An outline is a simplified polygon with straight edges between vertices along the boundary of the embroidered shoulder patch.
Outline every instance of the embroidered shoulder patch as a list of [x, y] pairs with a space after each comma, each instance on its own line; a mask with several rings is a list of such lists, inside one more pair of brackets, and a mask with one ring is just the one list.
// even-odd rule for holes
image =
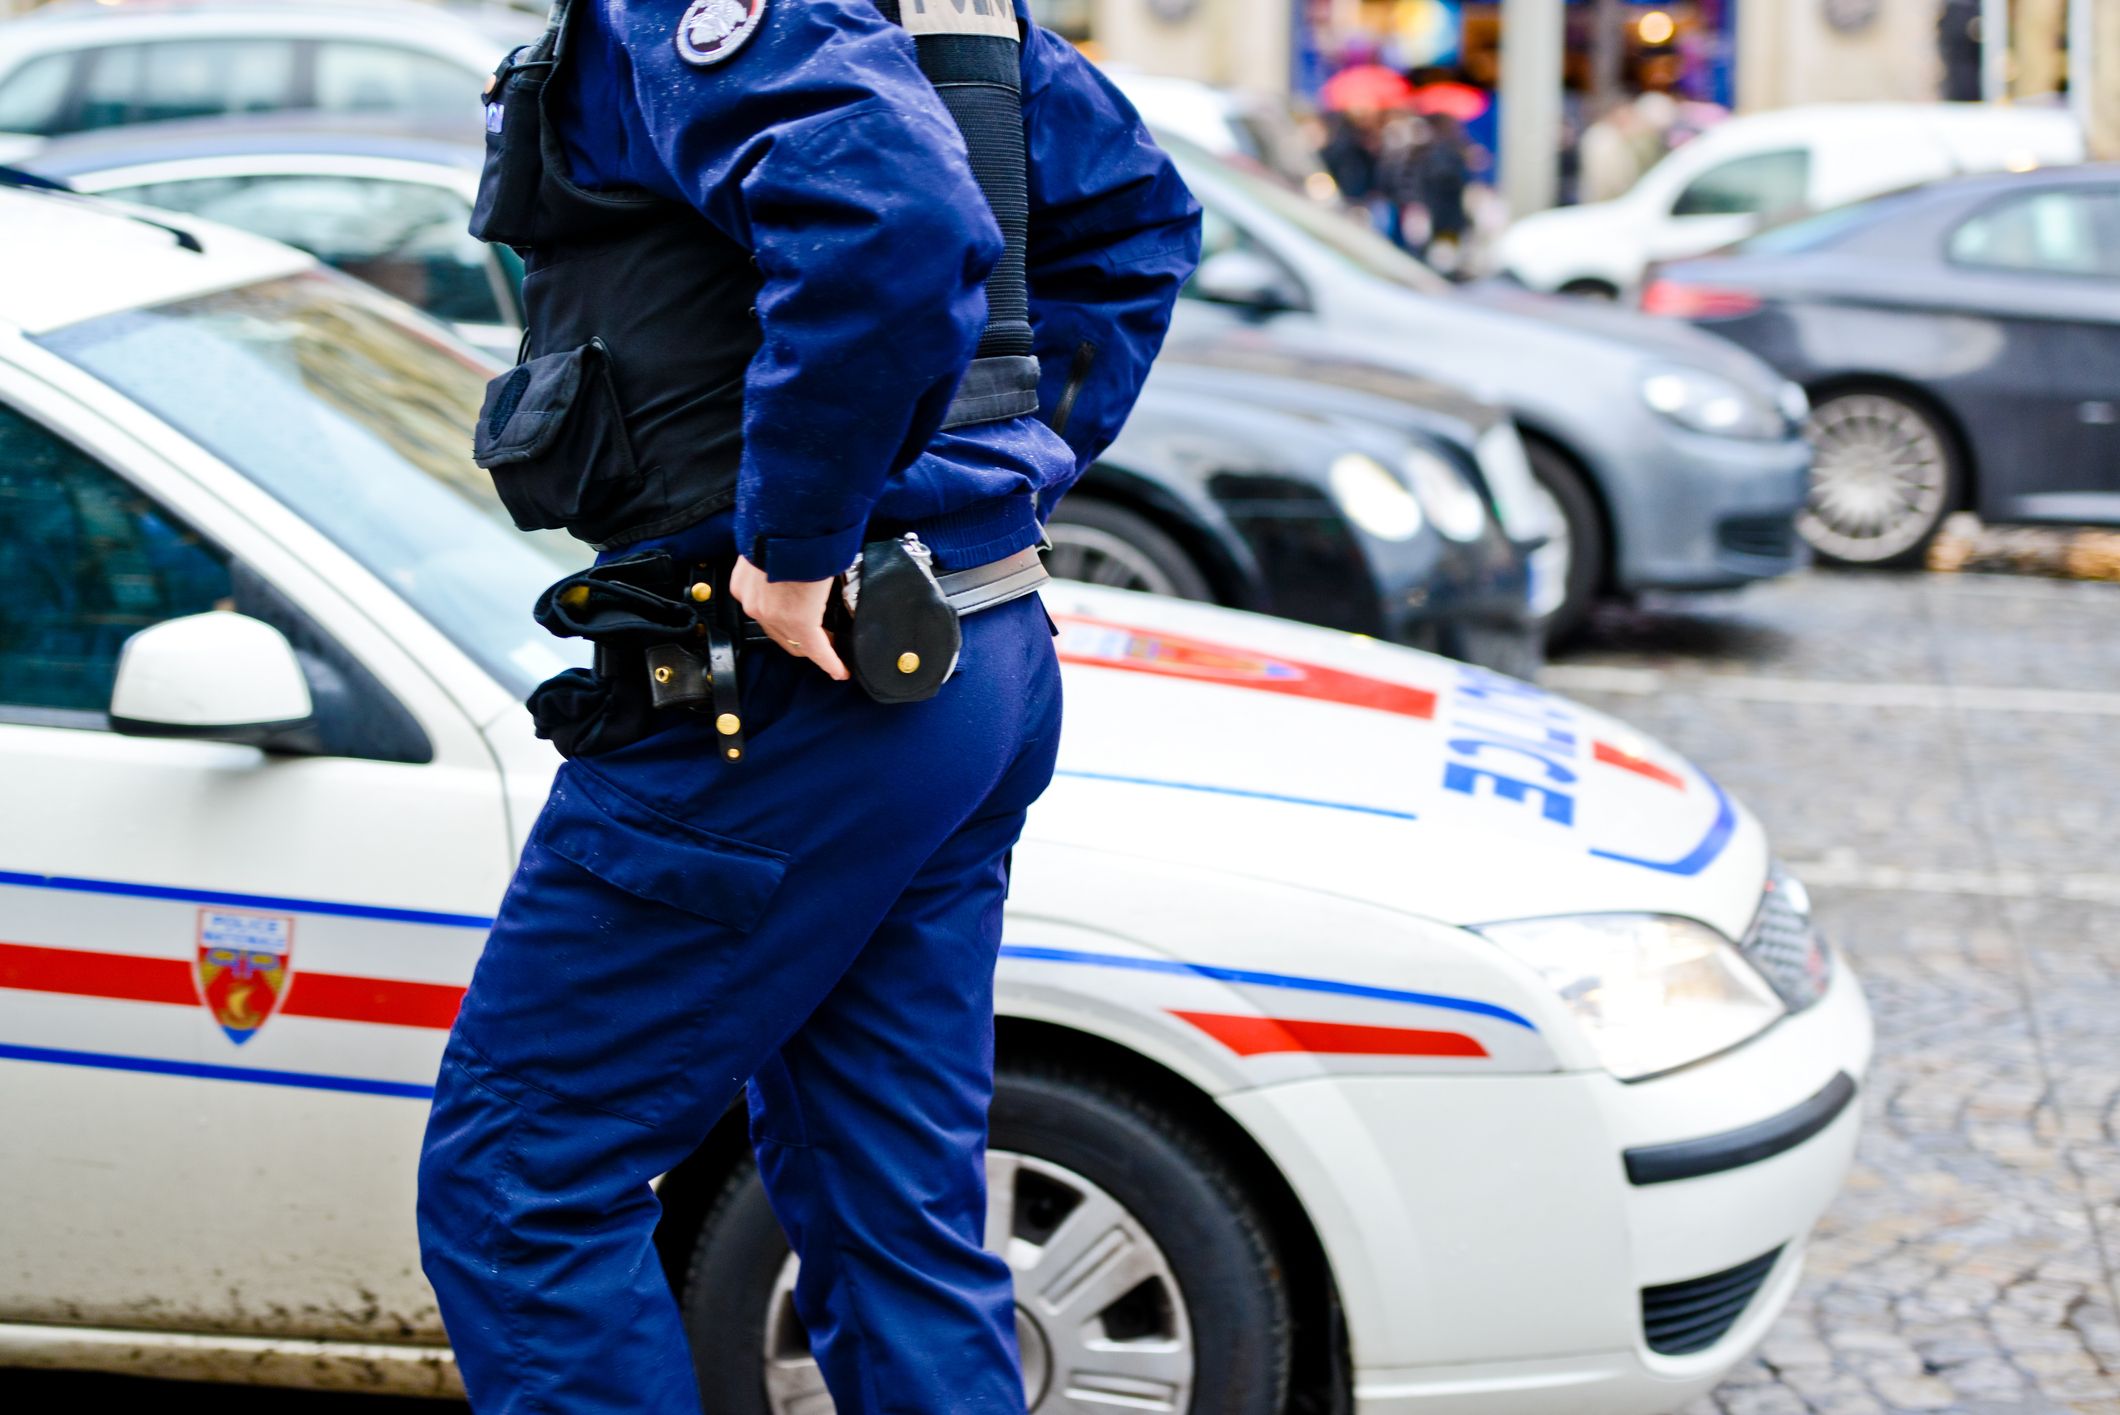
[[686, 62], [699, 66], [708, 66], [728, 59], [751, 37], [762, 21], [766, 0], [692, 0], [679, 21], [675, 36], [676, 49]]

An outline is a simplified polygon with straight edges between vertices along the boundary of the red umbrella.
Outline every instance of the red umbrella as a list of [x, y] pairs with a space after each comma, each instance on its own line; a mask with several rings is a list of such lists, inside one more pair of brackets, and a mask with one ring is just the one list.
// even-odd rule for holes
[[1323, 85], [1320, 95], [1323, 106], [1329, 110], [1384, 109], [1404, 107], [1412, 100], [1414, 89], [1400, 73], [1378, 64], [1362, 64], [1349, 67], [1336, 74]]
[[1485, 90], [1466, 84], [1446, 81], [1426, 85], [1412, 91], [1409, 100], [1415, 110], [1425, 115], [1450, 117], [1461, 123], [1468, 123], [1483, 115], [1488, 109], [1491, 99]]

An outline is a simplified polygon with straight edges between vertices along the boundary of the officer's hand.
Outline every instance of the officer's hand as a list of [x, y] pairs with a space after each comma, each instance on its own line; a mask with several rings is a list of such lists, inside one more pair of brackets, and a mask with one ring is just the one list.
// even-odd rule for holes
[[751, 617], [759, 623], [785, 652], [810, 659], [832, 679], [843, 681], [850, 677], [823, 626], [823, 616], [833, 584], [832, 580], [771, 582], [750, 560], [739, 557], [731, 576], [730, 591]]

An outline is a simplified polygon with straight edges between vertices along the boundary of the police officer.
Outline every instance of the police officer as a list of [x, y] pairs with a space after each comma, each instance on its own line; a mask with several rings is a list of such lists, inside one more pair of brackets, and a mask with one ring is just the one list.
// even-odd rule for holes
[[[814, 0], [560, 0], [545, 38], [506, 60], [487, 93], [488, 163], [473, 230], [525, 255], [526, 358], [490, 390], [478, 450], [520, 525], [563, 526], [601, 549], [600, 568], [548, 592], [540, 618], [597, 640], [597, 668], [548, 683], [533, 704], [541, 729], [567, 753], [483, 954], [444, 1058], [419, 1177], [422, 1254], [474, 1405], [480, 1412], [697, 1412], [699, 1392], [652, 1236], [660, 1210], [650, 1182], [682, 1161], [746, 1086], [754, 1146], [771, 1204], [802, 1260], [795, 1301], [840, 1414], [1022, 1411], [1009, 1268], [983, 1248], [985, 1124], [993, 1077], [992, 985], [1010, 848], [1053, 768], [1061, 702], [1050, 624], [1034, 594], [1042, 517], [1124, 422], [1198, 252], [1198, 208], [1124, 100], [1071, 49], [1006, 1]], [[910, 650], [845, 679], [892, 584], [947, 604], [954, 673]], [[946, 682], [892, 702], [891, 672]]]

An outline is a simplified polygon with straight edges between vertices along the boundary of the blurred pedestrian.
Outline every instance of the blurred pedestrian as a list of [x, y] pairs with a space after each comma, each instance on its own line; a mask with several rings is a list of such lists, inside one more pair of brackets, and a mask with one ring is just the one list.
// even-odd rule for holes
[[1465, 137], [1457, 120], [1449, 115], [1437, 115], [1427, 120], [1427, 137], [1416, 155], [1415, 188], [1427, 216], [1428, 238], [1419, 253], [1444, 273], [1453, 273], [1462, 267], [1469, 222], [1465, 195], [1471, 177]]

